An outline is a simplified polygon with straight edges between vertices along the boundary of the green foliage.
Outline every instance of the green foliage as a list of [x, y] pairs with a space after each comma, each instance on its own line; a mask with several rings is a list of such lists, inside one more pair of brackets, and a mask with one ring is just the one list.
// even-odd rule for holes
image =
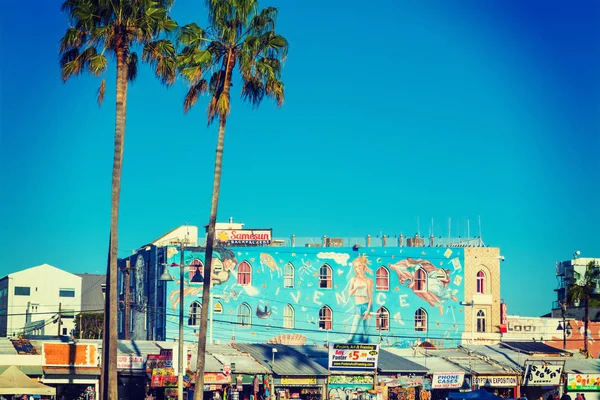
[[600, 305], [600, 296], [593, 293], [596, 286], [596, 282], [600, 280], [600, 269], [592, 262], [587, 264], [585, 272], [583, 275], [574, 270], [574, 280], [573, 284], [569, 286], [567, 296], [568, 294], [568, 302], [571, 304], [578, 302], [584, 305], [588, 305], [593, 307]]
[[177, 57], [177, 65], [179, 73], [190, 85], [184, 101], [185, 112], [195, 105], [200, 95], [208, 92], [210, 98], [208, 108], [208, 124], [212, 123], [216, 118], [226, 118], [230, 112], [230, 90], [233, 78], [233, 70], [237, 67], [242, 80], [241, 97], [257, 107], [265, 96], [273, 98], [278, 106], [282, 106], [284, 99], [284, 85], [281, 79], [282, 64], [285, 60], [288, 50], [288, 43], [286, 39], [275, 32], [277, 8], [269, 7], [259, 11], [257, 0], [207, 0], [210, 26], [203, 30], [196, 24], [185, 25], [179, 31], [178, 40], [181, 50]]
[[76, 338], [89, 339], [101, 339], [103, 334], [104, 313], [82, 313], [76, 316], [75, 323], [75, 331], [74, 335]]
[[[176, 78], [175, 52], [172, 44], [167, 40], [158, 38], [176, 30], [178, 24], [167, 15], [172, 0], [123, 0], [119, 1], [103, 0], [67, 0], [62, 4], [62, 9], [69, 19], [70, 26], [60, 41], [59, 47], [61, 74], [63, 81], [87, 71], [98, 77], [107, 71], [108, 63], [107, 54], [116, 59], [118, 67], [126, 68], [128, 80], [133, 81], [137, 75], [137, 56], [133, 50], [134, 46], [139, 45], [143, 46], [142, 60], [154, 66], [156, 75], [165, 84], [172, 84]], [[103, 82], [99, 90], [98, 101], [102, 102], [105, 90]]]

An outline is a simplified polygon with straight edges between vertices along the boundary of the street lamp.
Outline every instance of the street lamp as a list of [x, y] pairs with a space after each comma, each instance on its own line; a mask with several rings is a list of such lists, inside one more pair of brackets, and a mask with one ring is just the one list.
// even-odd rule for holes
[[[180, 270], [179, 313], [179, 323], [178, 366], [178, 400], [183, 400], [183, 377], [185, 369], [184, 368], [184, 347], [183, 342], [184, 338], [183, 331], [183, 317], [184, 313], [183, 309], [184, 303], [184, 278], [185, 280], [184, 270], [186, 266], [184, 259], [184, 242], [180, 240], [180, 264], [172, 263], [171, 267], [179, 266]], [[173, 279], [168, 270], [167, 264], [164, 264], [165, 268], [159, 280], [164, 282], [173, 281]], [[196, 270], [191, 282], [198, 283], [205, 281], [196, 266]]]
[[466, 302], [461, 300], [460, 305], [464, 306], [468, 306], [471, 307], [471, 344], [474, 344], [474, 331], [475, 315], [475, 311], [474, 307], [475, 305], [474, 301]]
[[277, 348], [272, 348], [272, 362], [271, 369], [272, 367], [272, 372], [271, 383], [272, 381], [271, 393], [272, 399], [276, 400], [277, 398], [276, 394], [275, 394], [274, 375], [275, 357], [275, 353], [279, 352], [278, 351]]

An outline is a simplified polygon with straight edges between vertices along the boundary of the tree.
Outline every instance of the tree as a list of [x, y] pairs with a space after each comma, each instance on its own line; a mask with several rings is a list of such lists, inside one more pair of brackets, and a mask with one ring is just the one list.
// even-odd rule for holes
[[[137, 75], [138, 57], [133, 48], [138, 45], [143, 46], [142, 60], [154, 66], [156, 74], [165, 85], [174, 82], [176, 75], [174, 46], [169, 40], [161, 39], [162, 33], [174, 31], [178, 25], [167, 14], [173, 0], [66, 0], [61, 7], [68, 18], [70, 25], [60, 42], [60, 59], [61, 73], [63, 81], [87, 71], [96, 76], [104, 75], [108, 67], [108, 55], [112, 56], [116, 62], [116, 106], [112, 182], [111, 211], [109, 247], [106, 276], [108, 289], [105, 301], [104, 339], [101, 395], [103, 399], [117, 399], [117, 368], [116, 364], [117, 348], [117, 271], [118, 223], [122, 165], [123, 157], [128, 82], [134, 80]], [[105, 79], [101, 79], [97, 98], [100, 105], [103, 101], [106, 87]]]
[[74, 337], [84, 339], [101, 339], [103, 336], [103, 327], [104, 313], [81, 313], [76, 317], [75, 324], [75, 328]]
[[584, 305], [584, 343], [583, 352], [585, 356], [589, 358], [588, 343], [589, 307], [591, 307], [600, 305], [600, 293], [596, 290], [600, 276], [600, 272], [598, 266], [592, 261], [586, 265], [586, 269], [584, 275], [574, 270], [574, 280], [568, 289], [568, 300], [570, 304], [578, 303]]
[[[211, 263], [214, 245], [215, 228], [219, 197], [226, 123], [231, 110], [230, 101], [230, 92], [235, 68], [237, 65], [241, 80], [241, 97], [257, 108], [265, 96], [273, 98], [278, 106], [282, 106], [284, 99], [284, 83], [280, 80], [283, 61], [287, 55], [288, 45], [287, 40], [275, 32], [277, 9], [269, 7], [259, 11], [257, 0], [206, 0], [209, 17], [209, 27], [203, 30], [196, 24], [191, 24], [181, 27], [179, 41], [183, 48], [178, 56], [178, 67], [180, 74], [190, 85], [184, 101], [184, 111], [188, 112], [196, 103], [200, 95], [208, 93], [210, 97], [207, 112], [209, 125], [218, 119], [219, 125], [210, 214], [205, 255], [205, 266], [202, 304], [209, 304], [211, 275]], [[197, 377], [194, 400], [202, 399], [206, 342], [206, 331], [209, 307], [202, 307], [199, 331]], [[206, 79], [203, 73], [210, 73], [210, 78]]]

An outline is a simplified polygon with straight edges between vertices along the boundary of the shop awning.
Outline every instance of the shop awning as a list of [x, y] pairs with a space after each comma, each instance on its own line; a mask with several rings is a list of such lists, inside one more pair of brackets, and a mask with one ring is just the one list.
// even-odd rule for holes
[[[40, 365], [15, 365], [17, 368], [21, 370], [24, 374], [29, 375], [42, 375], [43, 371], [42, 370], [42, 366]], [[0, 374], [1, 374], [7, 370], [10, 366], [11, 365], [0, 365]]]
[[0, 394], [12, 394], [49, 395], [56, 396], [56, 389], [33, 380], [16, 367], [15, 366], [11, 366], [0, 375]]
[[[238, 349], [249, 354], [261, 364], [268, 369], [272, 370], [274, 374], [281, 376], [329, 376], [329, 371], [307, 356], [294, 349], [293, 347], [279, 344], [234, 344]], [[273, 349], [277, 350], [273, 357]]]

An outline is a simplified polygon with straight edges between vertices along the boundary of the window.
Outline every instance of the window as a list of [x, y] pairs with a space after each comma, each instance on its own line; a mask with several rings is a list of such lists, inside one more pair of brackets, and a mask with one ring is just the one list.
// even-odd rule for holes
[[250, 264], [246, 261], [244, 261], [239, 264], [238, 269], [237, 280], [238, 284], [243, 286], [247, 286], [251, 285], [251, 273], [252, 273]]
[[218, 303], [215, 303], [213, 311], [216, 314], [222, 314], [223, 312], [223, 307], [221, 302], [216, 302]]
[[75, 289], [59, 289], [59, 297], [75, 297]]
[[15, 286], [14, 291], [14, 295], [17, 296], [29, 296], [30, 294], [30, 287], [25, 287]]
[[414, 324], [414, 330], [417, 332], [427, 332], [427, 313], [423, 308], [419, 308], [415, 313]]
[[190, 306], [188, 312], [188, 325], [191, 326], [198, 326], [200, 321], [201, 315], [201, 305], [198, 301], [194, 301]]
[[384, 307], [382, 307], [377, 310], [376, 319], [376, 330], [381, 331], [389, 331], [389, 311]]
[[479, 293], [484, 294], [485, 292], [485, 285], [486, 277], [484, 271], [480, 270], [477, 274], [476, 283], [476, 292]]
[[479, 310], [478, 309], [476, 319], [477, 317], [477, 332], [486, 332], [486, 322], [485, 313], [483, 310]]
[[36, 314], [38, 312], [38, 308], [39, 304], [31, 304], [30, 307], [30, 313], [32, 314]]
[[190, 263], [189, 269], [188, 276], [189, 283], [195, 284], [198, 282], [192, 282], [192, 280], [197, 270], [202, 276], [204, 267], [202, 261], [196, 258]]
[[294, 329], [294, 308], [289, 304], [287, 304], [284, 309], [283, 326], [283, 328], [288, 329]]
[[[118, 333], [122, 333], [123, 331], [123, 318], [124, 312], [122, 309], [118, 314]], [[80, 332], [82, 328], [83, 327], [79, 327]]]
[[389, 274], [388, 270], [384, 267], [381, 267], [377, 269], [376, 276], [376, 290], [380, 290], [387, 291], [389, 290]]
[[290, 263], [288, 262], [284, 268], [284, 287], [287, 288], [293, 288], [294, 286], [294, 266]]
[[238, 308], [238, 325], [239, 327], [250, 328], [251, 326], [251, 310], [250, 306], [246, 303], [242, 303]]
[[416, 270], [415, 277], [415, 281], [414, 290], [417, 291], [427, 291], [427, 276], [425, 271], [421, 268], [420, 268]]
[[332, 270], [330, 266], [326, 264], [325, 264], [321, 266], [319, 274], [319, 287], [322, 288], [328, 288], [328, 289], [332, 288]]
[[135, 312], [134, 310], [130, 310], [129, 315], [129, 332], [133, 332], [134, 330]]
[[324, 306], [320, 309], [319, 314], [319, 329], [328, 330], [332, 330], [332, 311], [328, 306]]

